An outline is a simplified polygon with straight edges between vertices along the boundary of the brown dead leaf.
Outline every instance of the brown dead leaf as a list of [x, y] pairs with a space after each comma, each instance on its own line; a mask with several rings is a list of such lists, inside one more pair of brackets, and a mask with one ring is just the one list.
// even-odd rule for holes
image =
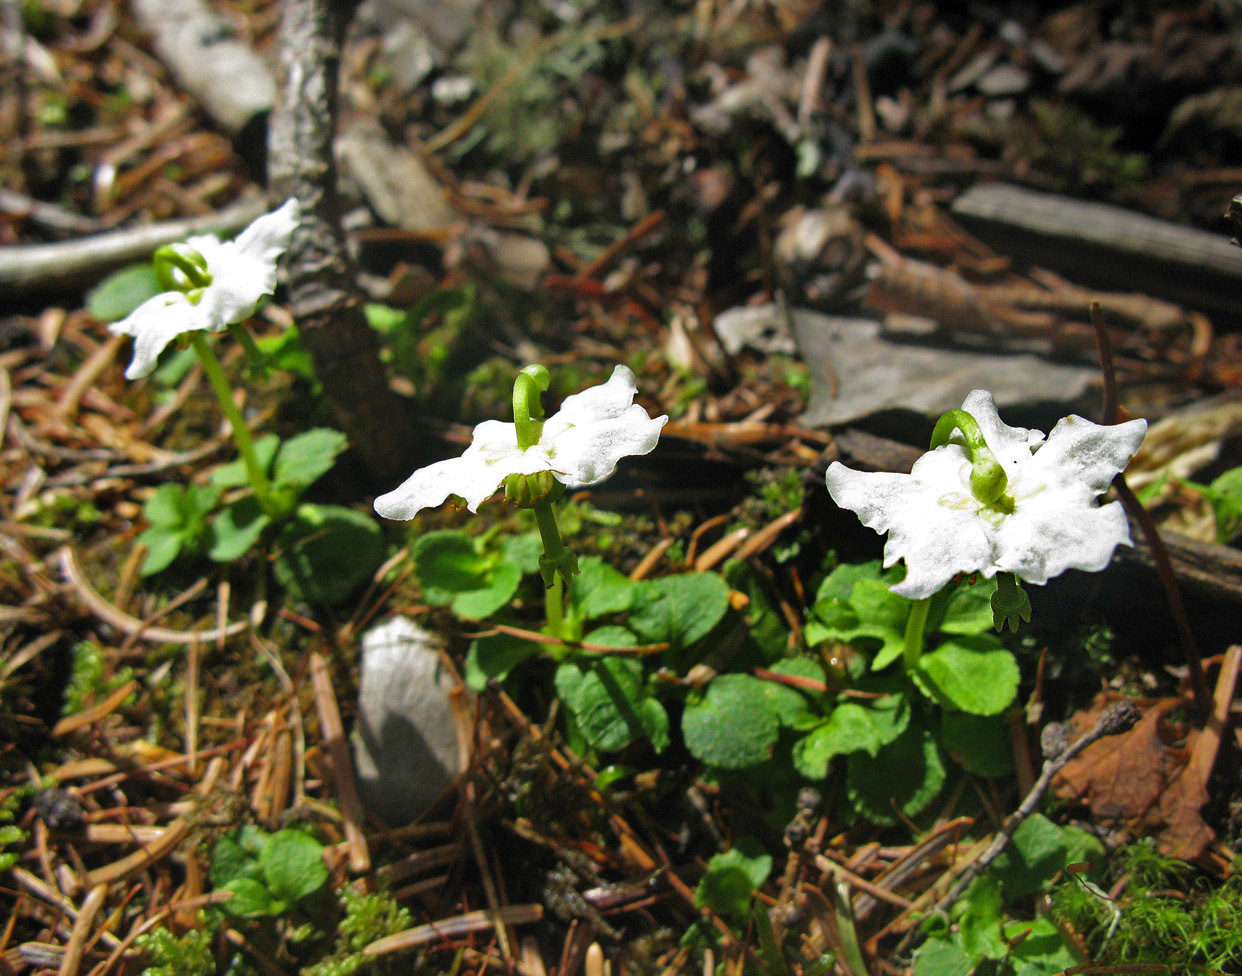
[[[1188, 765], [1191, 743], [1176, 745], [1185, 732], [1168, 719], [1168, 714], [1182, 703], [1182, 699], [1166, 699], [1142, 706], [1143, 717], [1128, 733], [1098, 740], [1069, 762], [1054, 780], [1054, 788], [1061, 799], [1078, 799], [1086, 803], [1101, 822], [1120, 824], [1137, 833], [1159, 832], [1158, 845], [1163, 854], [1189, 861], [1200, 856], [1215, 836], [1198, 813], [1208, 798], [1204, 784]], [[1097, 695], [1090, 706], [1072, 719], [1079, 735], [1093, 727], [1101, 712], [1113, 699], [1105, 694]]]

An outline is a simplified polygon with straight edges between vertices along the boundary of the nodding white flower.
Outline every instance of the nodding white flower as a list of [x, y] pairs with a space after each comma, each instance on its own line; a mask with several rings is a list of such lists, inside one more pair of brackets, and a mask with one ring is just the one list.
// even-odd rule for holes
[[113, 334], [133, 336], [133, 359], [125, 374], [128, 379], [136, 379], [151, 373], [162, 350], [180, 335], [197, 330], [218, 332], [253, 315], [264, 296], [271, 294], [276, 287], [277, 261], [287, 247], [299, 218], [299, 204], [292, 198], [275, 211], [259, 217], [232, 241], [223, 242], [211, 235], [197, 235], [156, 254], [156, 267], [168, 289], [147, 300], [126, 318], [109, 326]]
[[1142, 419], [1105, 427], [1073, 415], [1060, 420], [1046, 440], [1041, 432], [1006, 426], [1000, 419], [991, 393], [978, 389], [968, 395], [961, 409], [973, 417], [1007, 480], [1001, 497], [982, 502], [972, 490], [972, 456], [961, 433], [919, 458], [910, 474], [856, 472], [835, 461], [828, 469], [826, 483], [836, 504], [857, 513], [863, 524], [888, 537], [884, 552], [885, 568], [903, 559], [907, 577], [891, 591], [911, 599], [925, 599], [944, 587], [956, 573], [981, 572], [986, 578], [1006, 572], [1039, 586], [1070, 568], [1099, 572], [1109, 563], [1117, 545], [1131, 545], [1127, 520], [1119, 501], [1100, 506], [1098, 500], [1141, 444], [1148, 424]]
[[667, 416], [652, 418], [633, 399], [637, 390], [634, 374], [629, 368], [618, 364], [607, 382], [566, 398], [558, 412], [543, 422], [538, 442], [524, 450], [519, 447], [516, 424], [488, 420], [474, 427], [471, 445], [461, 457], [441, 461], [418, 470], [398, 488], [376, 499], [373, 507], [384, 518], [407, 520], [423, 509], [440, 505], [451, 495], [462, 498], [472, 513], [511, 475], [532, 475], [549, 471], [558, 483], [569, 487], [596, 484], [611, 475], [621, 457], [648, 454], [656, 445]]

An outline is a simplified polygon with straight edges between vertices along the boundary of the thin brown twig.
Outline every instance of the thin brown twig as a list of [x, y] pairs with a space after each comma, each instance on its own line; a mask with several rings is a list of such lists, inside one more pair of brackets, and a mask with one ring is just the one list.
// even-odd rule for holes
[[[1153, 518], [1127, 485], [1123, 472], [1114, 479], [1113, 486], [1130, 517], [1138, 524], [1146, 540], [1169, 604], [1188, 669], [1196, 713], [1205, 720], [1211, 709], [1211, 699], [1201, 659], [1168, 552]], [[1095, 330], [1104, 387], [1103, 415], [1100, 421], [1106, 425], [1116, 424], [1120, 411], [1111, 344], [1099, 302], [1091, 302], [1091, 316]]]

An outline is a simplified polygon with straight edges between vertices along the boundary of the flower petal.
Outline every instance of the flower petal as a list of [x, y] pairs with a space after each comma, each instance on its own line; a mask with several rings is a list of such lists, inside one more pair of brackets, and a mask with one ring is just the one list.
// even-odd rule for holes
[[232, 323], [240, 322], [254, 314], [262, 298], [276, 290], [277, 260], [287, 248], [293, 231], [297, 227], [299, 210], [297, 202], [290, 199], [278, 210], [258, 218], [232, 242], [220, 242], [208, 236], [190, 239], [186, 242], [200, 251], [206, 260], [212, 281], [203, 298], [220, 330]]
[[999, 530], [1000, 554], [998, 560], [999, 569], [1019, 576], [1026, 581], [1040, 585], [1072, 568], [1092, 572], [1100, 571], [1109, 564], [1118, 545], [1131, 545], [1128, 522], [1119, 501], [1100, 507], [1087, 503], [1073, 509], [1048, 505], [1036, 510], [1029, 508], [1003, 523]]
[[207, 328], [209, 322], [201, 307], [191, 304], [186, 295], [179, 292], [166, 292], [154, 296], [142, 304], [123, 320], [110, 324], [109, 329], [113, 334], [133, 336], [133, 358], [125, 373], [126, 378], [132, 380], [147, 376], [155, 367], [159, 356], [165, 347], [183, 333]]
[[538, 447], [545, 452], [551, 468], [560, 482], [572, 486], [595, 484], [611, 475], [621, 457], [646, 454], [655, 448], [667, 416], [652, 419], [641, 406], [632, 403], [637, 388], [634, 375], [626, 366], [618, 365], [606, 383], [567, 397], [558, 412], [546, 421]]
[[1006, 425], [1000, 418], [992, 393], [985, 390], [974, 390], [965, 397], [962, 408], [978, 422], [986, 443], [998, 458], [1017, 449], [1021, 449], [1029, 456], [1030, 448], [1043, 442], [1045, 436], [1040, 431]]
[[495, 421], [487, 421], [475, 426], [471, 445], [461, 457], [441, 461], [417, 470], [399, 487], [375, 500], [374, 509], [383, 517], [398, 520], [410, 520], [422, 509], [441, 505], [451, 494], [463, 498], [471, 512], [476, 512], [480, 504], [490, 498], [510, 474], [531, 474], [549, 467], [546, 456], [534, 449], [525, 452], [518, 450], [514, 425]]
[[1146, 433], [1147, 421], [1140, 419], [1110, 426], [1097, 425], [1075, 414], [1058, 421], [1047, 441], [1035, 454], [1032, 467], [1046, 473], [1049, 482], [1063, 483], [1069, 481], [1087, 484], [1097, 495], [1106, 491], [1118, 473], [1122, 471], [1139, 447]]

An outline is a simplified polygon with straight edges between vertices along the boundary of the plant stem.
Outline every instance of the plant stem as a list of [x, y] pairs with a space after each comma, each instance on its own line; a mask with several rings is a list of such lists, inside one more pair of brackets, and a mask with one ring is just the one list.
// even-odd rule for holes
[[[545, 553], [539, 562], [547, 586], [545, 615], [549, 628], [554, 636], [560, 636], [563, 616], [563, 577], [570, 574], [567, 570], [567, 562], [572, 559], [572, 554], [564, 547], [556, 520], [553, 504], [545, 498], [536, 503], [533, 508]], [[551, 569], [550, 578], [545, 566]]]
[[909, 674], [916, 667], [924, 648], [926, 623], [933, 597], [928, 597], [914, 602], [910, 612], [905, 633], [905, 639], [903, 661], [906, 670]]
[[274, 514], [269, 481], [257, 457], [251, 436], [243, 418], [232, 398], [232, 390], [221, 365], [205, 335], [200, 330], [189, 333], [191, 343], [203, 367], [204, 372], [232, 429], [236, 446], [246, 468], [251, 485], [264, 511], [269, 514]]
[[545, 592], [545, 618], [551, 636], [562, 637], [563, 615], [563, 580], [558, 572], [554, 577], [552, 585]]

